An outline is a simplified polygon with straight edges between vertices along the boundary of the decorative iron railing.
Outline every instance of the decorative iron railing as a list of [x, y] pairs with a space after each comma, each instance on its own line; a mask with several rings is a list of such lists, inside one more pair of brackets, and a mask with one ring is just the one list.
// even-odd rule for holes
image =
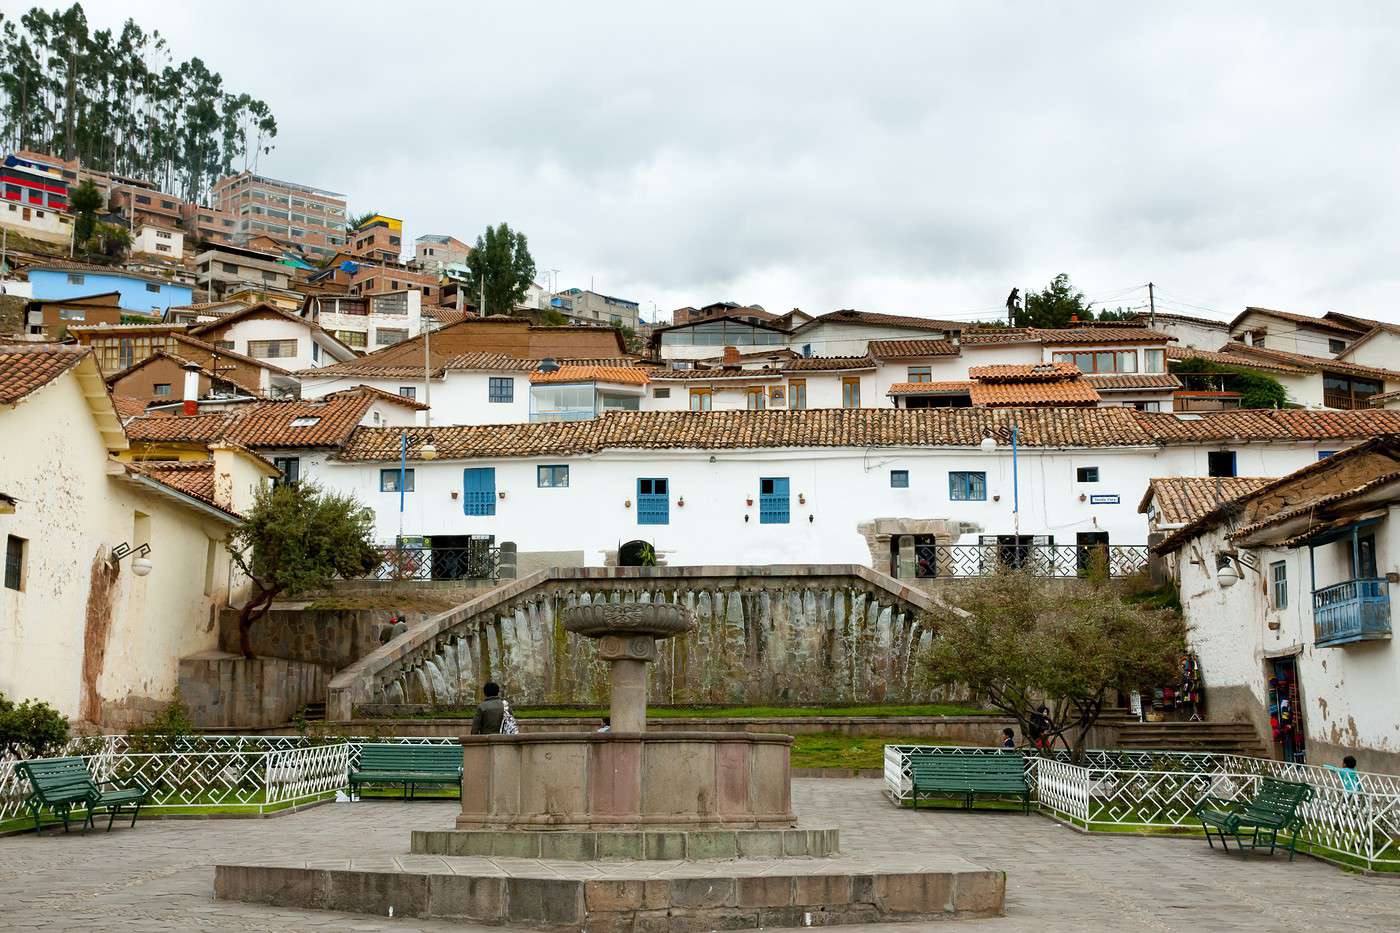
[[1387, 581], [1383, 578], [1358, 578], [1315, 590], [1313, 594], [1315, 635], [1315, 644], [1319, 646], [1339, 645], [1351, 642], [1388, 637], [1391, 633], [1390, 602]]
[[915, 547], [915, 575], [920, 578], [940, 578], [983, 577], [1011, 571], [1023, 571], [1039, 577], [1068, 578], [1089, 576], [1100, 566], [1111, 578], [1132, 576], [1146, 569], [1150, 555], [1147, 545], [960, 544], [956, 545], [921, 545]]
[[414, 581], [497, 580], [499, 575], [499, 548], [482, 541], [480, 546], [457, 547], [386, 547], [381, 549], [382, 558], [379, 564], [360, 578], [385, 581]]
[[[1263, 776], [1309, 783], [1314, 791], [1313, 799], [1302, 807], [1303, 827], [1298, 838], [1305, 851], [1348, 864], [1370, 869], [1400, 870], [1400, 776], [1329, 768], [1228, 754], [1163, 751], [1092, 750], [1081, 765], [1071, 764], [1065, 752], [1046, 757], [1026, 755], [1027, 779], [1041, 811], [1093, 831], [1200, 829], [1192, 808], [1206, 795], [1242, 802], [1256, 795]], [[912, 799], [911, 758], [923, 755], [978, 755], [1002, 753], [996, 749], [973, 747], [885, 746], [885, 791], [892, 801], [901, 805]]]

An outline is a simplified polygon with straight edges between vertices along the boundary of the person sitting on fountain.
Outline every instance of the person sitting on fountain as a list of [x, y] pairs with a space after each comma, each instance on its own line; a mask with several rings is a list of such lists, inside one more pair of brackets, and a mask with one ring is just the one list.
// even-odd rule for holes
[[505, 700], [501, 697], [499, 685], [492, 681], [487, 681], [481, 689], [485, 698], [477, 707], [472, 721], [471, 734], [501, 734], [507, 708]]
[[602, 717], [601, 727], [595, 731], [601, 733], [607, 733], [611, 731], [611, 717], [606, 715]]

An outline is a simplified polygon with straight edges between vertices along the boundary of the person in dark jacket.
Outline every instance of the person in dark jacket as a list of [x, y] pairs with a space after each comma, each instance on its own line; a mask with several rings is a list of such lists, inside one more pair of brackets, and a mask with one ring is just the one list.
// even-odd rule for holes
[[506, 709], [505, 700], [500, 697], [500, 686], [494, 682], [488, 682], [483, 685], [482, 691], [485, 698], [478, 706], [472, 721], [471, 734], [500, 734]]

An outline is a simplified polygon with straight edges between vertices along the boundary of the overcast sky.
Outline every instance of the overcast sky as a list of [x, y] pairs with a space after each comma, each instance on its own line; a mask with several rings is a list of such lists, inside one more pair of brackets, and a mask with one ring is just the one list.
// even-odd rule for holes
[[[230, 4], [90, 0], [84, 5], [94, 25], [115, 25], [128, 16], [167, 35], [178, 57], [200, 56], [233, 87], [266, 99], [280, 123], [276, 149], [258, 171], [346, 193], [353, 211], [373, 209], [405, 218], [407, 239], [431, 231], [472, 241], [486, 224], [504, 220], [528, 234], [539, 269], [558, 269], [559, 287], [588, 286], [662, 310], [726, 299], [818, 313], [845, 307], [937, 317], [990, 317], [1012, 287], [1039, 287], [1061, 270], [1107, 306], [1145, 304], [1147, 280], [1158, 283], [1161, 309], [1229, 318], [1248, 303], [1309, 313], [1336, 310], [1400, 321], [1400, 157], [1400, 6], [1391, 4], [887, 3], [528, 3], [321, 3], [245, 0]], [[30, 6], [4, 0], [7, 14]]]

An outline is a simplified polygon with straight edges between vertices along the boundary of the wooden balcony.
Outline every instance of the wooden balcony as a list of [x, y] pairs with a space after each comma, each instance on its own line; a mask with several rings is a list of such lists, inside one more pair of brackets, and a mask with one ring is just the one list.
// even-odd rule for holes
[[1341, 645], [1355, 642], [1391, 638], [1390, 604], [1387, 580], [1383, 578], [1360, 578], [1346, 581], [1314, 591], [1315, 644], [1319, 647]]

